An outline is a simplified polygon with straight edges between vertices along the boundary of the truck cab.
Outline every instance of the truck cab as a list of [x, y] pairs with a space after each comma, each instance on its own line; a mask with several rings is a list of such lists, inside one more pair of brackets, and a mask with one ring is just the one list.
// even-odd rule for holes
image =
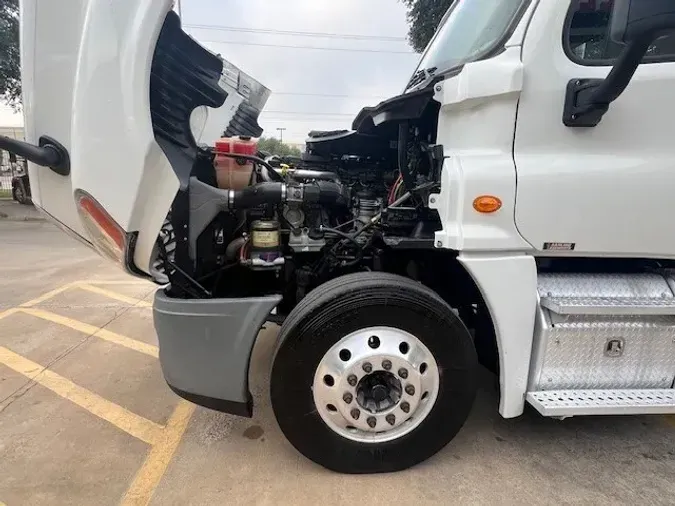
[[506, 0], [487, 4], [480, 0], [454, 1], [401, 94], [361, 111], [346, 130], [309, 132], [303, 159], [269, 159], [249, 148], [263, 132], [256, 121], [271, 91], [236, 66], [204, 49], [184, 32], [170, 0], [79, 0], [56, 6], [48, 0], [21, 1], [24, 102], [27, 144], [0, 138], [0, 146], [28, 158], [33, 202], [53, 221], [131, 274], [159, 284], [153, 309], [162, 369], [169, 386], [180, 396], [206, 407], [246, 417], [253, 413], [248, 377], [251, 350], [265, 321], [281, 323], [270, 379], [272, 406], [283, 433], [303, 455], [332, 470], [350, 473], [397, 471], [424, 461], [451, 441], [467, 419], [476, 392], [479, 363], [499, 376], [501, 416], [518, 417], [528, 402], [544, 416], [675, 413], [675, 245], [669, 210], [675, 152], [667, 131], [675, 109], [669, 93], [675, 83], [675, 8], [670, 0]]

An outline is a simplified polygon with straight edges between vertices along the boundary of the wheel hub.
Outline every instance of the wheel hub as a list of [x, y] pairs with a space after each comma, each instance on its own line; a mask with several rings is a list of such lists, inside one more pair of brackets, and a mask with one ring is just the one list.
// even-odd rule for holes
[[317, 410], [324, 421], [331, 429], [344, 437], [361, 442], [376, 443], [394, 440], [416, 428], [430, 412], [438, 395], [440, 377], [435, 359], [429, 350], [419, 339], [405, 331], [389, 327], [372, 327], [353, 332], [339, 341], [327, 351], [317, 367], [313, 385], [313, 395]]
[[356, 388], [356, 398], [360, 407], [374, 414], [387, 410], [398, 403], [401, 397], [402, 389], [401, 383], [392, 373], [385, 371], [377, 371], [363, 377], [358, 384]]

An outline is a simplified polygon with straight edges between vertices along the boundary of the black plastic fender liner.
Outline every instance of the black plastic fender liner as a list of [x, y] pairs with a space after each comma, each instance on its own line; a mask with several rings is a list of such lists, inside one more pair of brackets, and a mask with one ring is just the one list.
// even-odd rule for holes
[[156, 46], [151, 68], [150, 85], [150, 111], [155, 138], [169, 160], [180, 182], [182, 188], [186, 188], [198, 148], [190, 127], [190, 117], [194, 109], [200, 106], [218, 108], [224, 104], [227, 94], [220, 86], [219, 82], [223, 68], [223, 61], [217, 56], [201, 46], [182, 30], [180, 20], [177, 14], [171, 10], [166, 18]]
[[256, 108], [245, 102], [242, 102], [235, 113], [224, 133], [226, 137], [242, 136], [259, 137], [263, 134], [263, 129], [258, 123], [258, 117], [261, 113]]

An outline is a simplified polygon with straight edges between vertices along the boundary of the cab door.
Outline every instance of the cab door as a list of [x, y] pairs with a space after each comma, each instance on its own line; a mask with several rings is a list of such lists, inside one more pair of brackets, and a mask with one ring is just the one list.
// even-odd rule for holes
[[609, 39], [609, 24], [613, 8], [612, 0], [575, 0], [571, 1], [540, 2], [527, 32], [522, 57], [525, 70], [524, 86], [519, 105], [514, 150], [517, 173], [516, 224], [523, 237], [537, 249], [552, 254], [588, 256], [675, 257], [675, 226], [673, 221], [672, 204], [675, 187], [675, 142], [671, 131], [675, 115], [675, 36], [667, 36], [655, 41], [625, 92], [615, 101], [597, 126], [584, 128], [566, 127], [562, 120], [568, 82], [575, 79], [606, 77], [622, 48]]

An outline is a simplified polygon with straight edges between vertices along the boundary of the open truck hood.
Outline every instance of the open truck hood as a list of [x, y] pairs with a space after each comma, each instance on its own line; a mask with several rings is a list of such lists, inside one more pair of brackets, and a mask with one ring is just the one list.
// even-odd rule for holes
[[35, 204], [61, 225], [89, 243], [97, 245], [97, 238], [92, 236], [91, 217], [83, 216], [82, 204], [99, 206], [94, 221], [113, 221], [119, 228], [108, 232], [113, 243], [120, 239], [119, 232], [125, 240], [124, 262], [129, 270], [140, 274], [149, 272], [157, 236], [179, 188], [186, 185], [199, 144], [212, 144], [221, 135], [245, 135], [257, 137], [263, 132], [256, 121], [270, 94], [268, 89], [230, 63], [204, 49], [181, 30], [179, 17], [172, 11], [173, 0], [71, 0], [63, 3], [50, 0], [21, 0], [21, 46], [26, 139], [32, 145], [53, 143], [62, 152], [58, 168], [28, 164]]

